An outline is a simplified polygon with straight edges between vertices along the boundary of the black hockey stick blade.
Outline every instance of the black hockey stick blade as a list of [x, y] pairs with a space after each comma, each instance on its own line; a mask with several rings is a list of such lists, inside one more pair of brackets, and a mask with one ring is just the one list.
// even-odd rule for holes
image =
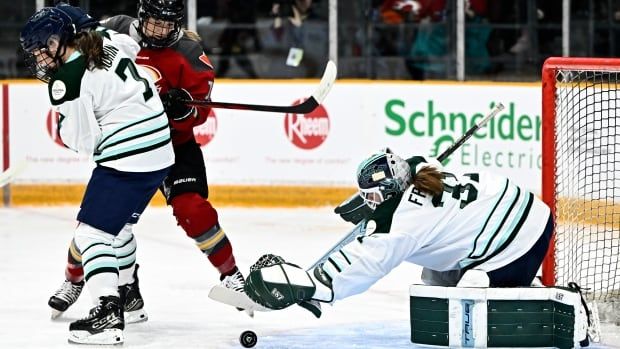
[[323, 101], [331, 89], [335, 81], [337, 73], [336, 65], [333, 61], [329, 61], [317, 89], [310, 97], [300, 104], [291, 106], [277, 106], [235, 103], [225, 102], [221, 102], [201, 100], [188, 100], [182, 101], [187, 105], [199, 107], [205, 107], [227, 109], [246, 110], [268, 112], [306, 114], [311, 112], [317, 108]]

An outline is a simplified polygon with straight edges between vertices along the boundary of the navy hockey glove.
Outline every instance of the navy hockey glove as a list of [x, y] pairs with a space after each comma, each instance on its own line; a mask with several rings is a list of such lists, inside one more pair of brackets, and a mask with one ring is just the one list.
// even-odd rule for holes
[[192, 100], [192, 97], [190, 93], [184, 89], [181, 88], [179, 89], [174, 88], [169, 90], [165, 93], [160, 96], [166, 113], [169, 118], [175, 121], [181, 121], [191, 116], [195, 115], [196, 109], [195, 107], [189, 106], [182, 102], [184, 100]]

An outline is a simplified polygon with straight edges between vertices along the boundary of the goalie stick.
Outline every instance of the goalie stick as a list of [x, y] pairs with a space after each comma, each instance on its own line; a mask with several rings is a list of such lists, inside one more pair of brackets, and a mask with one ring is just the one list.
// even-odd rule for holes
[[[270, 311], [270, 309], [264, 307], [254, 302], [244, 293], [237, 292], [219, 285], [215, 285], [210, 291], [209, 298], [219, 302], [243, 309], [252, 317], [255, 311]], [[485, 126], [488, 121], [499, 113], [505, 107], [499, 102], [490, 113], [471, 128], [447, 149], [440, 154], [437, 158], [440, 162], [444, 160], [468, 140], [476, 131]], [[363, 220], [348, 233], [321, 257], [305, 270], [311, 273], [315, 267], [325, 262], [331, 254], [339, 250], [359, 236], [363, 235], [366, 231], [367, 221]]]
[[329, 61], [326, 67], [318, 87], [310, 97], [300, 104], [291, 106], [278, 106], [266, 105], [248, 104], [225, 102], [219, 102], [207, 100], [186, 100], [180, 101], [187, 105], [192, 106], [228, 109], [247, 110], [266, 112], [291, 113], [302, 114], [308, 114], [317, 108], [325, 98], [333, 86], [337, 73], [336, 65], [333, 61]]

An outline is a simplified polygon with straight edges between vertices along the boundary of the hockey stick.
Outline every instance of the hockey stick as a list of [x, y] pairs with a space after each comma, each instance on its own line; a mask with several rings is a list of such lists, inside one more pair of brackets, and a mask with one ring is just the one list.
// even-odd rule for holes
[[191, 106], [228, 109], [247, 110], [269, 112], [306, 114], [311, 112], [319, 106], [328, 94], [334, 83], [337, 73], [336, 65], [333, 61], [329, 61], [317, 89], [310, 97], [300, 104], [291, 106], [282, 106], [262, 105], [222, 102], [218, 102], [206, 100], [184, 100], [181, 102]]
[[[440, 154], [437, 159], [440, 163], [447, 158], [470, 138], [476, 131], [485, 126], [487, 122], [499, 113], [499, 112], [505, 108], [501, 102], [492, 109], [490, 113], [468, 130], [455, 142], [447, 149]], [[339, 250], [359, 236], [364, 234], [366, 230], [366, 220], [362, 220], [348, 233], [321, 257], [309, 267], [306, 271], [311, 272], [316, 267], [326, 261], [330, 255]]]
[[25, 169], [26, 165], [26, 161], [22, 162], [21, 162], [14, 166], [7, 168], [4, 172], [0, 173], [0, 188], [1, 188], [13, 181], [14, 178]]

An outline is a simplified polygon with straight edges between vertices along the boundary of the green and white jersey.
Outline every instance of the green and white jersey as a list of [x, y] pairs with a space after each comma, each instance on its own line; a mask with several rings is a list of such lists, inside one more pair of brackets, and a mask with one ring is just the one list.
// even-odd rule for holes
[[59, 111], [58, 133], [64, 144], [72, 150], [91, 156], [97, 164], [128, 172], [146, 172], [162, 169], [175, 163], [171, 142], [168, 121], [154, 83], [148, 73], [134, 63], [135, 57], [140, 48], [129, 36], [109, 31], [102, 32], [105, 56], [103, 69], [88, 69], [85, 58], [77, 51], [60, 68], [49, 83], [49, 94], [52, 105]]
[[[443, 195], [434, 197], [420, 192], [413, 186], [409, 187], [403, 195], [391, 218], [390, 235], [407, 235], [410, 249], [404, 260], [438, 271], [475, 268], [490, 271], [500, 268], [519, 258], [529, 250], [541, 236], [549, 218], [550, 210], [545, 204], [531, 193], [517, 186], [505, 177], [485, 172], [457, 175], [445, 172]], [[419, 162], [418, 169], [427, 164]]]

